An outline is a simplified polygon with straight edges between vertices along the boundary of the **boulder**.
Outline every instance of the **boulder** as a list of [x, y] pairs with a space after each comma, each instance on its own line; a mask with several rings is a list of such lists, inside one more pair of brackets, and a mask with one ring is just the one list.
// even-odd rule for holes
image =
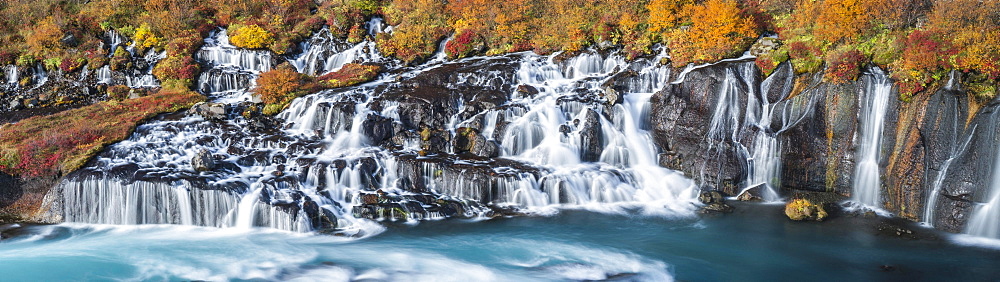
[[191, 165], [194, 170], [199, 172], [206, 171], [212, 171], [215, 167], [215, 163], [211, 154], [205, 149], [201, 149], [191, 160]]
[[825, 210], [822, 205], [814, 204], [808, 200], [804, 199], [794, 199], [786, 204], [785, 209], [785, 215], [789, 218], [796, 221], [808, 220], [817, 221], [821, 221], [828, 217], [828, 213]]
[[218, 103], [201, 102], [194, 105], [189, 111], [189, 113], [196, 114], [201, 116], [208, 120], [220, 120], [225, 119], [226, 110], [224, 104]]
[[485, 157], [490, 158], [499, 156], [499, 145], [494, 141], [485, 139], [485, 137], [477, 133], [475, 141], [471, 149], [470, 148], [470, 153], [481, 157]]
[[613, 105], [619, 102], [620, 94], [614, 88], [610, 87], [605, 87], [603, 90], [603, 96], [607, 101], [608, 105]]
[[730, 213], [735, 209], [726, 203], [725, 204], [725, 199], [722, 193], [718, 191], [706, 191], [701, 193], [698, 198], [700, 202], [704, 204], [701, 208], [701, 213]]
[[758, 184], [758, 185], [745, 189], [737, 196], [737, 200], [742, 201], [762, 201], [763, 197], [764, 189], [767, 189], [766, 184]]
[[524, 97], [533, 97], [539, 93], [539, 90], [533, 86], [524, 84], [522, 84], [517, 86], [517, 92], [523, 96]]

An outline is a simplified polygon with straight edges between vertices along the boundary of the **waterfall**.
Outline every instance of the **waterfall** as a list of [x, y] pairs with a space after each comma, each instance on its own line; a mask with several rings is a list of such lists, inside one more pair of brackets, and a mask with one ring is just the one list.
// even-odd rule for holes
[[1000, 150], [998, 150], [993, 166], [992, 177], [988, 191], [988, 202], [976, 204], [969, 220], [966, 226], [965, 233], [971, 235], [996, 239], [1000, 239]]
[[197, 89], [210, 96], [216, 98], [216, 102], [231, 103], [254, 100], [252, 96], [248, 90], [255, 86], [255, 81], [258, 74], [271, 70], [275, 63], [271, 51], [249, 50], [238, 48], [230, 44], [226, 30], [221, 28], [212, 32], [209, 37], [204, 40], [204, 44], [195, 54], [195, 59], [210, 67], [202, 71], [198, 78]]
[[34, 85], [39, 86], [44, 85], [48, 80], [48, 73], [45, 69], [43, 65], [41, 63], [37, 63], [33, 71], [33, 75], [34, 77], [33, 81]]
[[6, 68], [7, 72], [6, 73], [6, 80], [8, 84], [13, 86], [17, 86], [19, 82], [19, 76], [18, 67], [16, 66], [11, 65]]
[[859, 122], [858, 150], [856, 152], [856, 158], [857, 162], [854, 175], [854, 193], [852, 200], [865, 206], [877, 208], [881, 207], [880, 191], [881, 189], [879, 164], [882, 158], [882, 137], [885, 124], [885, 118], [891, 93], [892, 84], [885, 73], [876, 67], [864, 76], [865, 86], [862, 98]]
[[1000, 239], [1000, 187], [999, 181], [994, 176], [990, 189], [992, 195], [989, 202], [977, 205], [968, 223], [965, 233], [971, 235], [996, 239]]
[[114, 82], [113, 81], [111, 73], [110, 66], [106, 65], [97, 69], [95, 73], [97, 82], [99, 84], [111, 84]]
[[[562, 204], [591, 206], [601, 203], [635, 203], [678, 211], [693, 200], [696, 189], [692, 182], [679, 173], [658, 166], [656, 162], [657, 150], [649, 133], [647, 124], [650, 96], [664, 86], [665, 77], [651, 74], [662, 74], [670, 68], [649, 61], [638, 62], [636, 66], [640, 75], [625, 84], [646, 86], [628, 90], [637, 92], [618, 93], [602, 87], [602, 81], [592, 79], [630, 68], [618, 55], [604, 56], [592, 50], [557, 64], [551, 58], [525, 54], [517, 74], [521, 84], [530, 85], [540, 92], [533, 97], [520, 97], [512, 94], [512, 103], [523, 107], [509, 107], [500, 116], [509, 123], [499, 138], [502, 155], [544, 167], [549, 173], [537, 181], [530, 178], [518, 180], [516, 201], [532, 204]], [[489, 113], [485, 127], [492, 133], [496, 119]], [[581, 97], [580, 88], [600, 95]], [[592, 161], [587, 161], [589, 155], [600, 156]], [[605, 108], [602, 103], [611, 104], [611, 108]]]

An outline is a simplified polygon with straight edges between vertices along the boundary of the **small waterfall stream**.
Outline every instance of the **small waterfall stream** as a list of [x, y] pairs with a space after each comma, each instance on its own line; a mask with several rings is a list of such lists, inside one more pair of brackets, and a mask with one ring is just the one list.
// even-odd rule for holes
[[881, 208], [880, 190], [881, 192], [880, 169], [879, 164], [882, 159], [882, 137], [885, 124], [885, 118], [891, 93], [892, 84], [888, 77], [881, 69], [873, 68], [864, 77], [864, 89], [859, 120], [858, 148], [856, 152], [857, 162], [854, 175], [854, 190], [852, 200], [865, 206], [876, 208]]
[[[953, 161], [966, 151], [976, 131], [976, 127], [973, 126], [965, 140], [960, 143], [957, 148], [952, 147], [948, 159], [945, 160], [941, 166], [931, 185], [932, 189], [928, 196], [923, 215], [923, 223], [930, 227], [934, 227], [934, 217], [936, 204], [941, 193], [942, 186], [947, 175], [949, 169]], [[959, 123], [955, 123], [956, 128]], [[958, 130], [954, 130], [953, 132], [958, 132]]]
[[12, 86], [17, 86], [19, 81], [19, 71], [17, 66], [7, 66], [6, 69], [6, 83]]

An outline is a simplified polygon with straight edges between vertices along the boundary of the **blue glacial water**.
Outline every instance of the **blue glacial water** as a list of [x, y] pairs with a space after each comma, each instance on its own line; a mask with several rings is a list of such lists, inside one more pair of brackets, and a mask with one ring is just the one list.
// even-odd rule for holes
[[[744, 207], [732, 215], [680, 219], [567, 210], [551, 216], [507, 218], [482, 221], [444, 220], [414, 224], [390, 223], [383, 228], [372, 222], [368, 237], [350, 238], [327, 235], [294, 233], [264, 229], [245, 230], [165, 225], [124, 226], [71, 224], [23, 227], [4, 231], [7, 238], [0, 242], [0, 281], [103, 280], [265, 280], [316, 281], [382, 280], [399, 281], [563, 281], [586, 280], [644, 281], [780, 281], [793, 280], [816, 281], [983, 281], [1000, 279], [1000, 249], [958, 245], [947, 239], [906, 239], [871, 231], [871, 226], [845, 217], [822, 223], [790, 222], [773, 206]], [[923, 229], [914, 232], [934, 232]]]

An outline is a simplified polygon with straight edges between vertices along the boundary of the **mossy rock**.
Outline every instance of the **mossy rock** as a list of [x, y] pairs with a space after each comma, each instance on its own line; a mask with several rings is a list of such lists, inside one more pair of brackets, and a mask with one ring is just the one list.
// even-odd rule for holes
[[808, 220], [821, 221], [828, 217], [828, 214], [825, 210], [822, 205], [814, 204], [808, 200], [804, 199], [794, 199], [785, 205], [785, 212], [786, 216], [793, 220], [797, 221]]

